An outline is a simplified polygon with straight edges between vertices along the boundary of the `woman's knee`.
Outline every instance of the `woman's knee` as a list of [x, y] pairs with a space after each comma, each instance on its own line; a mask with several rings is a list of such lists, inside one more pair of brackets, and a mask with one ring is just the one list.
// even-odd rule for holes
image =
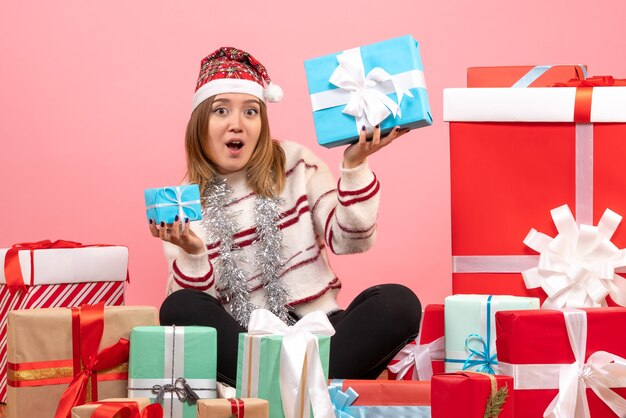
[[200, 325], [204, 322], [204, 318], [213, 306], [223, 309], [217, 299], [203, 292], [192, 289], [182, 289], [172, 293], [166, 297], [161, 306], [159, 315], [161, 325]]
[[416, 294], [409, 288], [400, 284], [382, 284], [380, 291], [391, 308], [390, 313], [392, 317], [388, 319], [397, 323], [401, 323], [405, 324], [406, 333], [414, 334], [418, 333], [422, 310], [421, 303]]

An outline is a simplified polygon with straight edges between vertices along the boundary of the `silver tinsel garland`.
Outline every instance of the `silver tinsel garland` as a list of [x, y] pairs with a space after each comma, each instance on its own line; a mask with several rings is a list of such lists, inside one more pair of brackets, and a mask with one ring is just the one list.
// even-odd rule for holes
[[256, 251], [256, 263], [261, 275], [261, 282], [266, 291], [266, 298], [267, 308], [285, 323], [289, 323], [291, 318], [286, 307], [289, 297], [288, 293], [281, 281], [279, 273], [284, 264], [282, 241], [282, 234], [277, 224], [281, 216], [279, 209], [279, 199], [274, 197], [270, 198], [257, 195], [255, 202], [255, 220], [258, 237], [256, 241], [259, 245]]
[[[221, 295], [230, 305], [230, 313], [242, 326], [247, 327], [251, 312], [256, 308], [251, 302], [247, 282], [247, 278], [240, 265], [249, 261], [241, 255], [241, 250], [234, 241], [234, 236], [240, 229], [234, 219], [234, 214], [227, 213], [226, 206], [233, 201], [232, 190], [225, 179], [215, 178], [207, 187], [203, 197], [203, 223], [211, 241], [221, 241], [219, 255], [214, 263], [217, 286], [220, 290]], [[281, 282], [279, 273], [284, 263], [282, 253], [282, 234], [276, 223], [280, 219], [279, 198], [269, 198], [257, 195], [255, 201], [254, 218], [257, 225], [257, 238], [255, 242], [259, 247], [256, 253], [256, 266], [260, 270], [261, 282], [266, 291], [267, 308], [285, 322], [289, 322], [287, 305], [289, 294]]]

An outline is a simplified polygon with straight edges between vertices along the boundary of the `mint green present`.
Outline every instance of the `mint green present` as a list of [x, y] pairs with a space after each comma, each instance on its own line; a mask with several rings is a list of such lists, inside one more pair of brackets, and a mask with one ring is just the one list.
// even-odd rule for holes
[[209, 399], [216, 398], [216, 357], [217, 349], [216, 332], [215, 328], [195, 326], [177, 327], [142, 326], [133, 328], [130, 338], [130, 353], [128, 379], [128, 397], [133, 398], [149, 397], [153, 403], [160, 402], [163, 406], [165, 418], [196, 418], [196, 399]]
[[[249, 333], [241, 333], [239, 337], [236, 394], [237, 398], [260, 398], [269, 401], [269, 418], [302, 418], [315, 417], [315, 411], [322, 411], [324, 416], [334, 416], [327, 389], [330, 346], [330, 336], [335, 333], [325, 314], [321, 312], [314, 312], [307, 315], [293, 327], [288, 327], [267, 310], [259, 309], [253, 312], [249, 324]], [[275, 326], [280, 321], [276, 334], [253, 335], [257, 321], [261, 316], [270, 317]], [[316, 323], [311, 328], [317, 328], [321, 333], [299, 332], [291, 332], [297, 327], [307, 321]], [[292, 402], [284, 402], [281, 392], [286, 390], [293, 394]], [[314, 344], [305, 350], [305, 340], [314, 335]], [[288, 346], [296, 349], [283, 351], [284, 338], [289, 339]], [[290, 367], [286, 367], [281, 370], [281, 355]], [[290, 370], [294, 373], [287, 373], [287, 378], [281, 378], [281, 371]], [[285, 403], [290, 405], [290, 411], [283, 411]], [[262, 326], [257, 329], [270, 330], [272, 326]], [[310, 357], [311, 353], [320, 360]], [[327, 325], [328, 329], [323, 330]]]
[[498, 374], [497, 361], [495, 323], [495, 315], [496, 311], [539, 309], [540, 303], [539, 298], [529, 297], [520, 297], [504, 295], [471, 295], [460, 294], [446, 297], [444, 304], [445, 361], [445, 372], [451, 372], [462, 370], [469, 370], [494, 374]]

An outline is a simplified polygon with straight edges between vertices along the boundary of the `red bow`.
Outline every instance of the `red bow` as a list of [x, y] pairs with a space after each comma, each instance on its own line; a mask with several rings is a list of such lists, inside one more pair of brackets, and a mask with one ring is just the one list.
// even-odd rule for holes
[[79, 308], [72, 308], [72, 334], [74, 369], [74, 378], [62, 395], [54, 418], [69, 418], [73, 406], [81, 405], [85, 403], [87, 396], [87, 385], [91, 381], [91, 400], [98, 400], [97, 385], [97, 372], [108, 369], [128, 360], [129, 352], [129, 340], [122, 338], [115, 344], [105, 348], [98, 352], [104, 329], [104, 301], [94, 305], [84, 305]]
[[583, 80], [577, 79], [572, 79], [565, 83], [557, 83], [552, 86], [555, 87], [576, 87], [575, 105], [574, 112], [574, 122], [581, 123], [588, 123], [591, 119], [591, 109], [593, 89], [595, 87], [620, 86], [626, 86], [626, 79], [615, 79], [611, 76], [595, 76]]
[[117, 416], [120, 418], [163, 418], [164, 414], [161, 404], [153, 404], [149, 405], [140, 412], [137, 402], [104, 402], [95, 410], [91, 417], [92, 418], [113, 418]]
[[6, 281], [9, 291], [13, 294], [18, 290], [26, 291], [18, 254], [20, 250], [30, 250], [30, 255], [31, 261], [30, 265], [31, 269], [30, 273], [31, 283], [34, 277], [34, 271], [33, 252], [37, 249], [62, 248], [73, 248], [82, 247], [81, 243], [71, 241], [59, 240], [52, 242], [48, 240], [37, 241], [39, 242], [21, 243], [15, 244], [7, 251], [4, 262], [4, 270]]

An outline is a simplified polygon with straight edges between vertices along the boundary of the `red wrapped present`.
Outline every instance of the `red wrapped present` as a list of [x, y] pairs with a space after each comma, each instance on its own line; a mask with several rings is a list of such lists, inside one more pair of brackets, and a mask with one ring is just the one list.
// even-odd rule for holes
[[515, 418], [548, 416], [553, 418], [606, 417], [626, 417], [626, 358], [626, 334], [620, 331], [626, 324], [626, 308], [590, 308], [582, 309], [511, 311], [497, 312], [496, 319], [497, 346], [500, 372], [514, 376], [515, 406]]
[[406, 345], [391, 361], [388, 366], [388, 380], [428, 380], [432, 377], [433, 373], [440, 373], [444, 371], [444, 357], [445, 353], [444, 340], [444, 306], [441, 304], [432, 304], [425, 307], [419, 332], [417, 339]]
[[7, 379], [6, 374], [7, 350], [7, 315], [10, 310], [58, 307], [76, 307], [86, 303], [92, 304], [103, 301], [107, 306], [124, 305], [124, 288], [128, 273], [128, 248], [123, 246], [99, 245], [84, 245], [76, 242], [60, 240], [54, 241], [45, 240], [40, 242], [15, 244], [10, 248], [0, 249], [0, 260], [3, 260], [3, 267], [0, 271], [0, 402], [6, 402]]
[[432, 396], [432, 418], [455, 418], [461, 416], [458, 411], [462, 411], [463, 418], [514, 418], [514, 405], [518, 401], [513, 396], [513, 378], [509, 376], [464, 371], [458, 372], [434, 375], [431, 382]]
[[430, 405], [431, 381], [399, 381], [377, 380], [331, 380], [329, 390], [335, 414], [339, 418], [395, 418], [399, 417], [412, 418], [423, 418], [430, 417], [431, 411]]
[[[626, 89], [626, 82], [605, 76], [575, 82], [580, 86], [541, 88], [482, 88], [448, 89], [444, 90], [444, 119], [450, 122], [453, 281], [453, 293], [488, 294], [505, 294], [546, 298], [546, 293], [540, 288], [528, 290], [520, 272], [539, 266], [539, 256], [522, 241], [533, 228], [554, 237], [558, 231], [549, 215], [551, 209], [567, 204], [574, 211], [577, 224], [596, 225], [607, 207], [620, 214], [626, 214], [626, 175], [621, 157], [626, 153]], [[626, 227], [616, 228], [611, 240], [619, 248], [626, 247]], [[574, 281], [584, 265], [573, 262], [566, 281]], [[619, 282], [621, 278], [606, 270], [605, 282]]]
[[585, 65], [542, 65], [540, 66], [506, 66], [484, 67], [471, 67], [467, 69], [467, 87], [481, 88], [488, 87], [549, 87], [558, 82], [566, 82], [572, 79], [578, 79], [582, 80], [587, 78], [587, 70]]

